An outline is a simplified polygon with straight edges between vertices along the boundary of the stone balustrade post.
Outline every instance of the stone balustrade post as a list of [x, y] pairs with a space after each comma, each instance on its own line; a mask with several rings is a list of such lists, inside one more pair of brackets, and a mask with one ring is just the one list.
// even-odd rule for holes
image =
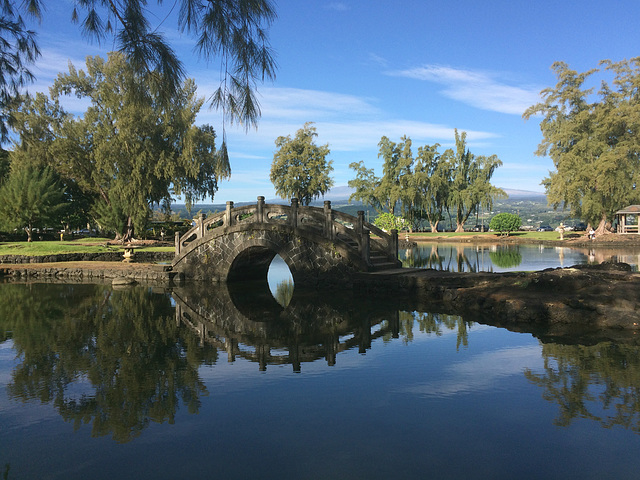
[[196, 222], [198, 229], [197, 238], [201, 238], [204, 237], [204, 220], [206, 216], [204, 213], [200, 213], [199, 215], [198, 213], [198, 218]]
[[226, 203], [226, 207], [224, 221], [224, 225], [225, 227], [229, 227], [233, 225], [233, 219], [231, 211], [233, 210], [234, 206], [234, 202], [232, 201], [227, 201]]
[[294, 197], [294, 198], [291, 199], [291, 214], [290, 223], [293, 229], [297, 229], [298, 223], [298, 199]]
[[389, 255], [393, 257], [392, 258], [397, 260], [398, 258], [398, 230], [396, 229], [392, 229], [390, 233], [391, 239], [390, 237], [389, 251]]
[[182, 316], [182, 308], [180, 304], [181, 303], [176, 302], [175, 309], [176, 326], [180, 328]]
[[[357, 211], [357, 218], [355, 228], [356, 235], [358, 239], [358, 244], [360, 249], [360, 253], [365, 261], [368, 262], [369, 254], [369, 244], [365, 248], [364, 215], [364, 211]], [[366, 236], [368, 237], [369, 233], [367, 232]]]
[[174, 239], [175, 237], [175, 254], [177, 257], [180, 253], [181, 247], [180, 236], [180, 232], [175, 232]]
[[205, 214], [201, 213], [198, 215], [198, 219], [197, 221], [198, 225], [198, 229], [197, 238], [201, 238], [204, 237], [205, 231], [205, 227], [204, 222], [205, 218]]
[[369, 264], [370, 260], [370, 231], [368, 228], [364, 228], [360, 236], [361, 240], [361, 253], [362, 257], [366, 264]]
[[258, 196], [257, 199], [257, 207], [256, 220], [259, 224], [264, 222], [264, 213], [265, 197], [263, 196]]
[[235, 362], [236, 358], [235, 352], [236, 342], [230, 338], [226, 338], [225, 341], [225, 348], [228, 358], [228, 363], [232, 363]]
[[364, 211], [357, 211], [357, 215], [356, 232], [358, 235], [362, 235], [364, 226]]
[[331, 201], [324, 201], [324, 222], [323, 233], [325, 237], [330, 240], [334, 240], [333, 216], [331, 205]]

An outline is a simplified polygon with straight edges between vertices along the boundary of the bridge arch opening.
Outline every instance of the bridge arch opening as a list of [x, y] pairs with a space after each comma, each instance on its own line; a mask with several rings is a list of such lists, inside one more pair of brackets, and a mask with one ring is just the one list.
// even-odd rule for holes
[[282, 308], [286, 308], [290, 302], [293, 295], [294, 281], [290, 268], [284, 259], [273, 250], [266, 246], [253, 246], [244, 250], [237, 255], [230, 267], [227, 279], [228, 284], [253, 284], [252, 290], [257, 293], [259, 291], [264, 293], [269, 292], [273, 298]]
[[280, 255], [276, 255], [273, 259], [270, 265], [267, 277], [269, 288], [274, 298], [282, 307], [286, 308], [289, 304], [293, 295], [294, 285], [294, 280], [288, 265]]

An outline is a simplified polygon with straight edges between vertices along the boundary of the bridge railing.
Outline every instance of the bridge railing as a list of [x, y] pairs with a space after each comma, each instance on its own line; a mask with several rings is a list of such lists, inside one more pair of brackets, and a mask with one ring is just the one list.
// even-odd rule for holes
[[364, 220], [364, 211], [359, 211], [357, 217], [331, 209], [331, 201], [325, 201], [323, 208], [307, 206], [299, 206], [296, 198], [292, 198], [291, 205], [265, 204], [264, 197], [260, 196], [256, 204], [235, 207], [233, 202], [227, 202], [225, 211], [215, 213], [209, 216], [201, 214], [195, 219], [195, 225], [182, 236], [177, 232], [175, 238], [175, 253], [177, 257], [192, 242], [200, 239], [217, 230], [222, 231], [236, 225], [256, 223], [261, 224], [278, 224], [291, 226], [295, 230], [305, 230], [310, 231], [332, 241], [341, 241], [358, 250], [365, 262], [369, 265], [371, 250], [386, 255], [392, 262], [398, 259], [398, 235], [395, 229], [389, 234]]

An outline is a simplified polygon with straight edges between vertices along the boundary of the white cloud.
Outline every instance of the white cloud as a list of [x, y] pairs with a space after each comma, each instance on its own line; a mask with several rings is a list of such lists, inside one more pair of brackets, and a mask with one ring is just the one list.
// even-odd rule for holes
[[369, 61], [375, 65], [377, 65], [384, 68], [388, 68], [389, 64], [389, 63], [386, 58], [383, 57], [374, 53], [369, 53], [368, 57]]
[[445, 96], [481, 109], [503, 113], [521, 115], [530, 106], [540, 101], [539, 93], [543, 87], [529, 85], [525, 86], [515, 86], [509, 85], [495, 78], [497, 74], [455, 68], [437, 65], [425, 65], [425, 66], [404, 70], [388, 72], [389, 75], [410, 78], [442, 84], [446, 86], [442, 92]]
[[341, 12], [349, 10], [349, 6], [342, 2], [331, 2], [325, 6], [327, 9]]
[[411, 393], [428, 396], [443, 397], [477, 392], [495, 387], [497, 381], [507, 376], [520, 375], [526, 369], [541, 362], [540, 348], [536, 346], [509, 348], [473, 356], [469, 361], [454, 364], [447, 368], [447, 379], [415, 385], [406, 389]]
[[[226, 132], [231, 144], [241, 145], [247, 149], [274, 149], [274, 140], [280, 136], [292, 135], [307, 122], [314, 122], [320, 143], [329, 143], [333, 152], [348, 152], [366, 150], [377, 150], [377, 145], [383, 135], [397, 142], [403, 134], [409, 137], [417, 144], [434, 143], [450, 143], [454, 137], [454, 128], [451, 126], [410, 120], [392, 119], [376, 106], [377, 100], [355, 96], [324, 91], [269, 87], [260, 90], [262, 115], [258, 129], [247, 132], [236, 126], [227, 127]], [[473, 144], [498, 137], [495, 133], [462, 128], [467, 134], [468, 141]], [[221, 125], [220, 113], [209, 110], [202, 110], [198, 117], [199, 122]], [[265, 154], [247, 152], [247, 154], [260, 156]]]

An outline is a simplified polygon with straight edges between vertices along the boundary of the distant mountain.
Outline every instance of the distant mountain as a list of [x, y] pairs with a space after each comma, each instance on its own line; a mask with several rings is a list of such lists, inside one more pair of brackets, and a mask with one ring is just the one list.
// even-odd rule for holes
[[506, 192], [510, 199], [518, 199], [525, 198], [534, 199], [538, 199], [542, 201], [546, 201], [546, 194], [541, 192], [537, 192], [524, 190], [510, 189], [505, 188], [504, 191]]

